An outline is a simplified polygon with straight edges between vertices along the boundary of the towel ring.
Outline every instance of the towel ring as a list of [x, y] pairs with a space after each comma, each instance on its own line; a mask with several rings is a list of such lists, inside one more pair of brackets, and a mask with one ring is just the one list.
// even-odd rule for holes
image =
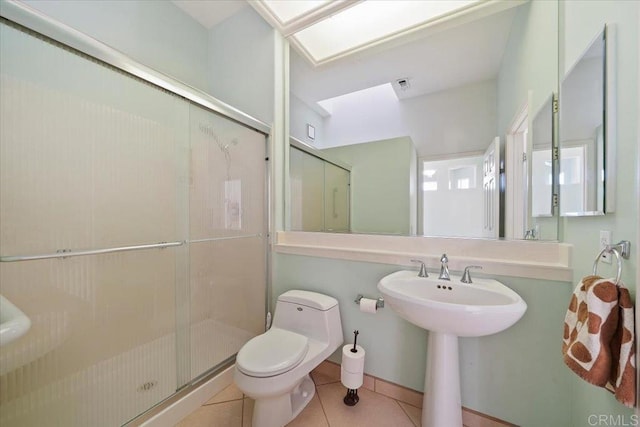
[[597, 271], [598, 263], [600, 260], [602, 255], [606, 252], [613, 253], [617, 260], [617, 272], [616, 276], [615, 285], [617, 286], [619, 285], [622, 272], [622, 258], [620, 252], [616, 248], [610, 247], [606, 247], [602, 249], [596, 258], [593, 265], [593, 275], [597, 275]]

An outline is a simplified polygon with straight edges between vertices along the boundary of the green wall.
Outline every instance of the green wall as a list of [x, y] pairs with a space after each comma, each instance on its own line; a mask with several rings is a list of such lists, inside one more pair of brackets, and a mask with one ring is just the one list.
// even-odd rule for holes
[[173, 77], [201, 90], [207, 90], [209, 75], [207, 68], [207, 30], [170, 1], [128, 0], [124, 1], [110, 0], [97, 1], [75, 0], [24, 0], [25, 4], [120, 51], [143, 64]]
[[533, 0], [518, 8], [509, 37], [498, 75], [498, 135], [504, 136], [516, 115], [527, 101], [530, 90], [533, 102], [529, 107], [529, 113], [536, 113], [553, 92], [557, 92], [558, 82], [558, 2], [545, 0], [539, 1]]
[[[556, 86], [557, 78], [545, 68], [542, 72], [534, 66], [544, 60], [553, 62], [559, 53], [562, 62], [558, 66], [561, 75], [574, 63], [606, 23], [615, 23], [618, 41], [616, 48], [617, 64], [615, 77], [618, 83], [617, 100], [617, 176], [618, 194], [615, 213], [603, 217], [561, 218], [561, 241], [574, 245], [572, 261], [576, 280], [591, 272], [593, 259], [598, 251], [599, 230], [612, 230], [614, 241], [624, 239], [633, 241], [637, 237], [638, 217], [636, 196], [637, 188], [638, 131], [637, 127], [638, 107], [637, 103], [638, 85], [638, 1], [626, 1], [571, 0], [560, 2], [557, 29], [555, 20], [547, 18], [554, 15], [555, 2], [532, 1], [521, 9], [516, 16], [499, 75], [499, 117], [498, 132], [503, 134], [518, 107], [525, 102], [527, 90], [532, 90], [533, 104], [532, 112], [536, 110], [552, 88]], [[633, 412], [616, 401], [608, 392], [591, 385], [571, 375], [571, 426], [588, 425], [588, 416], [595, 414], [629, 417]], [[635, 291], [634, 280], [638, 266], [631, 259], [625, 262], [623, 280]], [[554, 38], [559, 35], [559, 52]], [[602, 273], [613, 273], [602, 267]]]
[[[463, 405], [522, 426], [557, 427], [570, 425], [571, 409], [571, 372], [565, 368], [561, 358], [562, 324], [572, 286], [566, 283], [506, 277], [497, 278], [521, 295], [529, 307], [523, 318], [510, 329], [492, 336], [460, 339], [460, 359]], [[374, 315], [360, 312], [354, 300], [359, 293], [372, 298], [380, 295], [375, 286], [383, 276], [404, 268], [391, 265], [277, 254], [274, 257], [274, 270], [273, 293], [274, 297], [289, 289], [303, 289], [329, 294], [339, 300], [345, 342], [353, 342], [353, 330], [359, 330], [358, 342], [366, 349], [365, 373], [420, 391], [423, 391], [426, 356], [427, 332], [403, 320], [387, 306]], [[340, 363], [340, 354], [336, 353], [330, 359]], [[461, 272], [453, 272], [454, 277]]]
[[412, 217], [410, 206], [416, 206], [416, 196], [415, 185], [411, 182], [416, 180], [416, 156], [414, 144], [409, 137], [396, 138], [332, 148], [323, 151], [351, 166], [351, 231], [357, 233], [380, 233], [406, 235], [415, 234], [416, 230], [415, 213]]
[[[614, 241], [625, 239], [632, 242], [632, 258], [624, 261], [623, 280], [635, 295], [636, 262], [638, 218], [637, 202], [638, 116], [638, 41], [639, 1], [609, 1], [573, 0], [561, 2], [561, 18], [563, 33], [561, 44], [565, 61], [560, 65], [567, 71], [606, 23], [615, 23], [617, 35], [616, 58], [617, 100], [617, 182], [618, 186], [616, 212], [602, 217], [563, 218], [564, 241], [574, 245], [573, 262], [576, 280], [591, 271], [593, 259], [599, 250], [598, 239], [600, 230], [611, 230]], [[607, 391], [591, 385], [574, 376], [572, 380], [572, 405], [574, 426], [588, 425], [588, 416], [593, 415], [622, 415], [629, 422], [633, 411], [622, 406]], [[600, 272], [615, 274], [612, 269], [607, 270], [602, 263]]]
[[251, 7], [245, 7], [209, 30], [208, 39], [208, 92], [217, 98], [266, 123], [272, 124], [274, 120], [275, 82], [277, 75], [274, 63], [276, 59], [275, 44], [279, 38], [276, 31]]

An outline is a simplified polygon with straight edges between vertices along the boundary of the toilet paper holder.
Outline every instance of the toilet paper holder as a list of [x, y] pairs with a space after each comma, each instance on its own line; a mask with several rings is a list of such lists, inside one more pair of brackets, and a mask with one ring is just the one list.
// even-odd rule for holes
[[[384, 307], [384, 299], [383, 297], [379, 297], [376, 301], [376, 306], [378, 309]], [[364, 295], [360, 294], [359, 293], [354, 301], [354, 302], [359, 305], [362, 298], [365, 298]]]

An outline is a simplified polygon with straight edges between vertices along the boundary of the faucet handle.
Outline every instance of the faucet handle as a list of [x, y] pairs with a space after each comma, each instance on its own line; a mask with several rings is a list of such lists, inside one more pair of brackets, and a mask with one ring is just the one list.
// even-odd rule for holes
[[420, 270], [418, 274], [418, 277], [428, 277], [427, 270], [426, 272], [426, 267], [423, 261], [415, 259], [412, 259], [411, 262], [420, 263]]
[[471, 277], [469, 270], [470, 269], [482, 269], [482, 266], [474, 265], [469, 266], [465, 267], [461, 281], [462, 283], [466, 283], [468, 284], [473, 283]]

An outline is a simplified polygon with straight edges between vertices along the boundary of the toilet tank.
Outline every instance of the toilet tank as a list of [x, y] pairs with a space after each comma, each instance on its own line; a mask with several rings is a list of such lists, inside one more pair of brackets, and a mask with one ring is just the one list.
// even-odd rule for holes
[[338, 302], [335, 298], [319, 293], [300, 290], [290, 290], [280, 295], [277, 301], [273, 323], [274, 327], [292, 331], [308, 337], [338, 347], [343, 341], [342, 328]]

